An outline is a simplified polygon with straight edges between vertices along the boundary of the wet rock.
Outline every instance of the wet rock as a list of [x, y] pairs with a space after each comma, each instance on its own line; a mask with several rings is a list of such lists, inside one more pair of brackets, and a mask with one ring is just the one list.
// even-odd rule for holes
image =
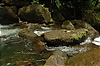
[[73, 24], [68, 20], [66, 21], [64, 21], [61, 27], [68, 30], [72, 30], [75, 29]]
[[7, 7], [0, 7], [0, 23], [3, 24], [7, 24], [18, 23], [19, 21], [17, 16], [11, 8], [6, 6]]
[[92, 38], [93, 39], [98, 36], [99, 36], [99, 32], [91, 26], [91, 25], [84, 21], [80, 20], [71, 20], [71, 23], [74, 25], [75, 29], [83, 28], [88, 29], [88, 36]]
[[25, 38], [29, 40], [34, 40], [34, 38], [38, 37], [32, 30], [25, 28], [21, 30], [18, 34], [19, 36]]
[[71, 66], [100, 66], [100, 51], [99, 53], [100, 49], [100, 48], [95, 48], [95, 49], [87, 51], [88, 52], [81, 53], [73, 57], [68, 60], [66, 65]]
[[47, 32], [42, 35], [44, 38], [48, 43], [48, 45], [56, 45], [54, 46], [59, 45], [74, 45], [79, 43], [83, 40], [84, 40], [85, 35], [86, 36], [88, 30], [87, 29], [83, 29], [71, 30], [62, 29], [60, 30], [55, 30], [48, 32]]
[[40, 40], [36, 40], [38, 41], [34, 42], [33, 48], [34, 50], [34, 52], [39, 53], [45, 50], [46, 50], [46, 44], [45, 46], [46, 43]]
[[65, 62], [68, 58], [66, 54], [66, 53], [63, 52], [59, 50], [57, 50], [53, 52], [53, 55], [52, 55], [47, 59], [45, 64], [43, 65], [46, 66], [65, 66]]
[[42, 6], [44, 5], [37, 4], [33, 4], [35, 5], [30, 5], [19, 9], [19, 10], [18, 14], [21, 19], [21, 20], [35, 23], [37, 22], [38, 23], [42, 23], [47, 22], [45, 23], [52, 22], [51, 16], [49, 10], [46, 8]]

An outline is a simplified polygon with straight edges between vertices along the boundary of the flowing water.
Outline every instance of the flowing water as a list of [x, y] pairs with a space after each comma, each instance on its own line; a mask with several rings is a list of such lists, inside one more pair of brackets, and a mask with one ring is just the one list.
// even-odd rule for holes
[[31, 41], [25, 40], [19, 37], [18, 34], [18, 32], [22, 29], [15, 28], [17, 29], [7, 29], [13, 27], [13, 25], [0, 25], [0, 54], [1, 52], [0, 61], [0, 66], [19, 66], [23, 64], [24, 63], [30, 63], [32, 61], [32, 63], [31, 63], [33, 66], [37, 66], [39, 64], [43, 64], [45, 60], [45, 59], [41, 57], [41, 54], [39, 54], [35, 53], [32, 46], [33, 44]]
[[[0, 25], [0, 54], [1, 52], [0, 60], [1, 64], [0, 62], [0, 66], [19, 66], [24, 64], [22, 63], [30, 63], [32, 61], [31, 65], [32, 64], [34, 66], [38, 66], [36, 65], [45, 63], [45, 62], [46, 58], [45, 60], [41, 55], [42, 54], [39, 54], [35, 53], [32, 46], [33, 44], [32, 42], [21, 38], [18, 36], [18, 32], [22, 29], [15, 28], [17, 29], [8, 29], [14, 26], [12, 25]], [[87, 47], [77, 48], [79, 47], [74, 48], [76, 47], [59, 46], [60, 47], [47, 47], [47, 50], [50, 51], [57, 50], [61, 50], [65, 52], [66, 52], [67, 55], [69, 55], [73, 56], [75, 54], [84, 52], [88, 50], [89, 50], [91, 49]], [[57, 30], [53, 28], [43, 27], [41, 27], [41, 29], [35, 30], [34, 33], [35, 33], [39, 36], [43, 33], [48, 32], [53, 30]], [[95, 38], [94, 41], [91, 41], [91, 39], [89, 36], [84, 42], [80, 43], [82, 45], [86, 43], [93, 43], [97, 45], [100, 45], [100, 37]]]

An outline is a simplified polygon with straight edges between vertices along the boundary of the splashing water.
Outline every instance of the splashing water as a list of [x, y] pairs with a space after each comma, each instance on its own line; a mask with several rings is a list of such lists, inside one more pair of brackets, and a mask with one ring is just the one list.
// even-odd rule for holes
[[99, 45], [100, 47], [100, 36], [96, 38], [95, 37], [94, 41], [91, 42], [95, 44], [95, 45]]
[[54, 30], [58, 30], [58, 28], [52, 28], [46, 27], [42, 27], [38, 30], [35, 30], [34, 33], [38, 35], [39, 36], [40, 36], [44, 33], [47, 32]]

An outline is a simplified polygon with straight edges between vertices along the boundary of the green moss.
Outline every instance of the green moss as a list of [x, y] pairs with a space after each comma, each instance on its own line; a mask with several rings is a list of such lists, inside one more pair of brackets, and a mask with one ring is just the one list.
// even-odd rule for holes
[[86, 36], [86, 32], [88, 30], [83, 29], [86, 31], [81, 31], [76, 33], [77, 34], [71, 34], [73, 35], [69, 38], [72, 40], [75, 40], [73, 39], [78, 40], [83, 37]]
[[52, 18], [51, 17], [50, 22], [54, 22]]
[[18, 33], [21, 35], [25, 35], [26, 34], [24, 30], [22, 30]]
[[66, 66], [72, 66], [70, 65], [70, 61], [69, 59], [66, 63]]
[[32, 10], [29, 8], [27, 10], [26, 8], [26, 13], [28, 13]]
[[67, 24], [74, 28], [74, 26], [70, 21], [69, 24]]
[[56, 37], [56, 40], [61, 40], [61, 37]]

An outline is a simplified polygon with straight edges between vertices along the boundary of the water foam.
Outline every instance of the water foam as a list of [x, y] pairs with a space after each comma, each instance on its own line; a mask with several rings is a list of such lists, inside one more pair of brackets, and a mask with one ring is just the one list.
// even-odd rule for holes
[[94, 41], [91, 42], [95, 44], [95, 45], [99, 45], [100, 47], [100, 36], [96, 38], [95, 37]]

